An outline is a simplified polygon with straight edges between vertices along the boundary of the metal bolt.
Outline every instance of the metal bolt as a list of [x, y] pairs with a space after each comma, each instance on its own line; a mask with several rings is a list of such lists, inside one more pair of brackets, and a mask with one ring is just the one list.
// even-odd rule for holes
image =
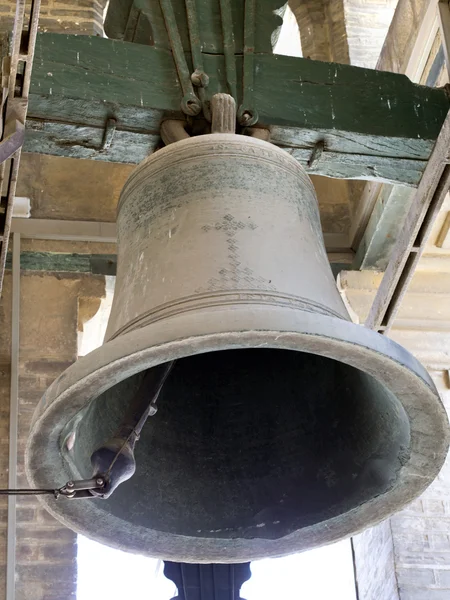
[[242, 115], [241, 120], [241, 124], [244, 125], [248, 124], [251, 120], [252, 120], [253, 116], [250, 112], [244, 112]]
[[73, 488], [75, 484], [74, 483], [73, 481], [69, 481], [68, 483], [67, 481], [66, 487], [69, 488]]
[[197, 69], [191, 74], [191, 81], [194, 86], [199, 87], [207, 87], [209, 83], [209, 76], [205, 73], [204, 72]]
[[198, 98], [194, 94], [190, 95], [188, 94], [183, 97], [181, 104], [182, 111], [186, 114], [190, 116], [194, 116], [198, 115], [201, 111], [202, 107], [200, 102]]
[[102, 478], [97, 478], [96, 480], [96, 484], [100, 487], [102, 487], [104, 484], [104, 479]]

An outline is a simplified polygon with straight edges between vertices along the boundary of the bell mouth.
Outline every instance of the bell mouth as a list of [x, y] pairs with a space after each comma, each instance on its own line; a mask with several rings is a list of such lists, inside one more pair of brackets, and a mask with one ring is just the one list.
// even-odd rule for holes
[[[193, 537], [277, 539], [350, 511], [395, 487], [401, 468], [409, 460], [410, 444], [409, 420], [399, 400], [377, 380], [360, 370], [333, 359], [299, 351], [262, 348], [207, 352], [179, 359], [170, 374], [158, 399], [159, 411], [145, 425], [135, 449], [137, 467], [134, 476], [119, 487], [109, 499], [101, 504], [102, 510], [135, 526], [170, 534]], [[124, 420], [127, 407], [138, 390], [144, 374], [140, 372], [112, 387], [91, 402], [85, 410], [68, 423], [62, 437], [64, 455], [85, 478], [92, 476], [91, 454], [112, 437]], [[63, 445], [69, 439], [70, 451]]]
[[[226, 329], [225, 311], [194, 312], [163, 320], [109, 342], [74, 364], [53, 383], [37, 408], [26, 452], [26, 471], [32, 486], [62, 485], [71, 478], [91, 476], [89, 453], [112, 430], [111, 415], [120, 422], [123, 406], [116, 398], [125, 400], [148, 368], [176, 359], [176, 366], [158, 401], [160, 410], [147, 424], [136, 447], [137, 473], [107, 500], [77, 501], [39, 497], [47, 509], [66, 526], [105, 544], [141, 554], [183, 562], [239, 562], [294, 553], [342, 539], [383, 520], [417, 497], [434, 480], [445, 459], [448, 447], [448, 418], [427, 372], [408, 352], [384, 336], [342, 320], [301, 311], [266, 308], [250, 312], [239, 307], [233, 313], [233, 330]], [[219, 395], [221, 419], [210, 420], [218, 398], [210, 393], [205, 401], [201, 390], [209, 382]], [[97, 411], [98, 429], [89, 426], [88, 411]], [[76, 433], [72, 452], [67, 451], [65, 443], [73, 429]], [[308, 400], [307, 385], [315, 384], [316, 404]], [[207, 451], [197, 457], [198, 448], [203, 448], [205, 433], [208, 440]], [[219, 485], [222, 474], [229, 485]], [[205, 410], [200, 410], [199, 393]]]

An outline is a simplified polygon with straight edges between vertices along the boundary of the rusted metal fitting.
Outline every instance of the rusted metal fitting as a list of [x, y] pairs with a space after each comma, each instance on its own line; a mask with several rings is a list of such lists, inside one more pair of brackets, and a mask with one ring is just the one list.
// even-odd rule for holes
[[309, 169], [312, 169], [316, 167], [322, 156], [325, 148], [325, 144], [324, 140], [319, 140], [316, 144], [313, 150], [307, 165]]
[[181, 104], [181, 108], [184, 113], [189, 116], [195, 116], [199, 114], [202, 110], [202, 106], [200, 101], [194, 93], [187, 93], [182, 99]]
[[165, 145], [169, 145], [183, 139], [187, 139], [191, 136], [185, 131], [186, 123], [185, 121], [177, 120], [165, 120], [161, 125], [160, 131], [161, 137]]
[[258, 114], [256, 110], [245, 109], [241, 107], [238, 113], [238, 121], [241, 126], [249, 127], [256, 124], [259, 118]]
[[255, 138], [268, 142], [270, 141], [270, 139], [271, 133], [269, 128], [263, 127], [249, 127], [244, 130], [244, 134], [249, 136]]
[[204, 72], [198, 69], [196, 69], [191, 75], [191, 81], [194, 86], [202, 88], [206, 88], [208, 86], [209, 82], [209, 76]]

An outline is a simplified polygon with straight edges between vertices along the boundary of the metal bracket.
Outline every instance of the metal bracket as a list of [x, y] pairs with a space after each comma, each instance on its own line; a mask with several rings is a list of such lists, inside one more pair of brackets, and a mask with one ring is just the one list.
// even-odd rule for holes
[[171, 46], [173, 57], [182, 91], [183, 95], [181, 102], [181, 109], [187, 116], [196, 116], [201, 112], [202, 108], [201, 102], [195, 94], [188, 66], [186, 60], [180, 35], [178, 28], [174, 11], [171, 0], [159, 0], [167, 32]]
[[319, 162], [322, 157], [325, 147], [325, 144], [323, 140], [321, 140], [316, 143], [312, 151], [310, 158], [308, 162], [308, 169], [315, 169], [317, 166]]
[[255, 39], [255, 23], [256, 19], [255, 0], [245, 0], [244, 31], [244, 45], [243, 68], [243, 101], [238, 111], [238, 117], [239, 123], [243, 126], [249, 127], [256, 124], [259, 117], [257, 112], [253, 105], [254, 81], [254, 61]]
[[70, 499], [93, 499], [98, 496], [91, 494], [91, 490], [95, 490], [100, 493], [107, 483], [103, 476], [97, 476], [91, 479], [81, 480], [72, 480], [68, 482], [62, 487], [55, 491], [55, 496], [57, 499], [60, 495]]
[[226, 564], [189, 564], [164, 561], [164, 575], [176, 584], [178, 595], [171, 600], [243, 600], [240, 595], [240, 590], [245, 581], [249, 580], [251, 576], [250, 563]]
[[117, 123], [116, 119], [112, 118], [108, 118], [106, 123], [103, 137], [101, 146], [101, 150], [104, 151], [108, 150], [111, 147], [117, 127]]
[[6, 132], [14, 122], [14, 131], [11, 133], [4, 136], [0, 143], [0, 164], [12, 157], [23, 144], [25, 136], [25, 127], [20, 121], [16, 119], [6, 120], [4, 131]]
[[232, 9], [231, 8], [230, 0], [220, 0], [220, 8], [222, 32], [224, 49], [225, 66], [227, 83], [229, 92], [234, 99], [237, 100], [237, 83], [235, 49], [235, 43], [233, 27]]
[[170, 119], [162, 122], [160, 130], [161, 137], [165, 145], [170, 145], [168, 144], [174, 143], [183, 139], [187, 139], [191, 136], [185, 130], [186, 125], [185, 121], [178, 120], [174, 120]]
[[191, 82], [197, 89], [202, 106], [204, 116], [209, 122], [211, 119], [211, 114], [207, 101], [205, 88], [209, 85], [209, 76], [204, 72], [203, 58], [201, 50], [200, 37], [195, 0], [185, 0], [185, 4], [188, 24], [191, 52], [194, 71], [191, 75]]

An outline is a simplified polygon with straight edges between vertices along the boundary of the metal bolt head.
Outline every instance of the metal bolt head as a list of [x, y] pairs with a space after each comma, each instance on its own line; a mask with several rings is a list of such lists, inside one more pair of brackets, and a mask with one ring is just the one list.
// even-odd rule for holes
[[194, 86], [199, 87], [207, 87], [209, 83], [209, 76], [205, 73], [204, 72], [197, 69], [191, 74], [191, 81]]
[[256, 124], [258, 120], [258, 112], [254, 109], [245, 108], [241, 105], [238, 111], [238, 121], [240, 125], [244, 127], [248, 127], [252, 126]]
[[66, 487], [68, 488], [72, 488], [74, 487], [74, 483], [73, 481], [69, 481], [68, 483], [67, 481]]
[[104, 484], [104, 479], [100, 477], [96, 479], [96, 484], [100, 487], [102, 487]]

